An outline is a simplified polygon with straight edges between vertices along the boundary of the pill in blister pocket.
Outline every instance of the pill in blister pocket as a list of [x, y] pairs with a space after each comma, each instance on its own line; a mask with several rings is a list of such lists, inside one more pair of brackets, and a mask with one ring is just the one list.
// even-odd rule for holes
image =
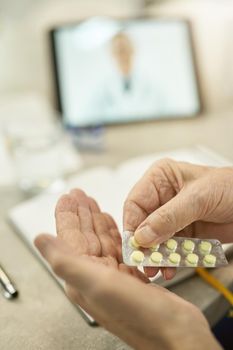
[[206, 241], [201, 241], [201, 243], [199, 245], [200, 252], [204, 254], [208, 254], [210, 253], [212, 248], [212, 244], [210, 242]]
[[191, 240], [189, 240], [185, 239], [182, 245], [183, 248], [185, 252], [190, 253], [192, 253], [195, 247], [195, 243]]
[[138, 250], [134, 251], [131, 255], [131, 260], [137, 263], [139, 263], [143, 262], [144, 258], [144, 256], [143, 252], [142, 252]]
[[133, 232], [125, 231], [122, 236], [122, 250], [123, 260], [126, 265], [133, 266], [176, 267], [202, 267], [216, 267], [226, 265], [227, 263], [221, 244], [218, 240], [210, 239], [212, 240], [207, 240], [195, 238], [175, 237], [169, 239], [165, 242], [160, 244], [156, 244], [149, 248], [140, 247], [134, 237]]
[[129, 244], [134, 248], [139, 248], [139, 245], [135, 239], [134, 236], [131, 236], [129, 240]]
[[177, 247], [177, 243], [175, 239], [169, 239], [169, 240], [165, 242], [167, 243], [165, 243], [167, 248], [172, 251], [175, 251]]
[[191, 253], [189, 253], [186, 257], [185, 261], [187, 265], [193, 267], [197, 266], [199, 258], [197, 254]]
[[204, 257], [203, 261], [206, 267], [207, 266], [215, 266], [216, 260], [216, 256], [215, 256], [211, 254], [208, 254]]
[[172, 253], [168, 256], [170, 257], [168, 258], [171, 263], [175, 265], [179, 265], [181, 258], [180, 254], [176, 253]]
[[163, 258], [163, 255], [159, 252], [153, 252], [150, 256], [150, 260], [155, 263], [158, 264], [160, 264]]

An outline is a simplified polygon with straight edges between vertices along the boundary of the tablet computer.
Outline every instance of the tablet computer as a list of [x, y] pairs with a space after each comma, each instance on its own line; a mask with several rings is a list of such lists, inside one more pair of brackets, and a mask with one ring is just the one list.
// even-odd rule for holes
[[189, 23], [183, 20], [173, 19], [134, 19], [122, 20], [105, 17], [95, 17], [73, 24], [65, 25], [52, 29], [50, 33], [54, 72], [57, 105], [66, 126], [78, 128], [106, 124], [113, 124], [157, 119], [189, 117], [195, 116], [201, 111], [201, 106], [190, 27]]

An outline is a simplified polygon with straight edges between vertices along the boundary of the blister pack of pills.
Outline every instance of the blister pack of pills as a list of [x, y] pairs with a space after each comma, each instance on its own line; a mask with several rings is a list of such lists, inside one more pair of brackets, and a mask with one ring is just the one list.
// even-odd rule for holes
[[149, 248], [140, 247], [133, 236], [133, 232], [125, 231], [122, 236], [122, 247], [123, 261], [126, 265], [133, 266], [162, 267], [217, 267], [225, 265], [228, 263], [225, 256], [221, 243], [217, 240], [213, 239], [202, 239], [182, 237], [174, 237], [159, 245], [159, 244], [153, 246]]

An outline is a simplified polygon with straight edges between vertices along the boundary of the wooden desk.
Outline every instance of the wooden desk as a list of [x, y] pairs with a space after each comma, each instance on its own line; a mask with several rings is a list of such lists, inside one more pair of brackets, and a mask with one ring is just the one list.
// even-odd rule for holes
[[[0, 223], [0, 261], [12, 277], [20, 292], [20, 296], [17, 300], [10, 302], [0, 296], [0, 350], [7, 350], [78, 350], [129, 350], [129, 347], [100, 327], [92, 328], [87, 325], [75, 308], [66, 298], [61, 290], [47, 272], [35, 258], [20, 239], [6, 222], [5, 217], [8, 209], [21, 200], [22, 196], [16, 188], [1, 188]], [[108, 128], [106, 135], [107, 151], [100, 154], [83, 154], [85, 166], [92, 166], [100, 164], [115, 165], [130, 157], [158, 151], [163, 151], [180, 147], [188, 147], [197, 144], [205, 145], [233, 161], [233, 112], [229, 111], [218, 115], [211, 114], [194, 119], [174, 121], [162, 121]], [[195, 276], [184, 282], [170, 289], [200, 307], [213, 325], [225, 312], [228, 306], [226, 301], [213, 289], [201, 281], [199, 277]], [[228, 267], [219, 269], [214, 272], [226, 285], [233, 288], [233, 262]]]

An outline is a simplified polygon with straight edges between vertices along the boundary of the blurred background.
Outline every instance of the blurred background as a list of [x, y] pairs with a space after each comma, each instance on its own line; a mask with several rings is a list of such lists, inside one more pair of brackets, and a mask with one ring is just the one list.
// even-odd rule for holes
[[0, 88], [1, 98], [11, 95], [34, 93], [44, 97], [48, 102], [53, 102], [53, 94], [47, 36], [48, 29], [62, 23], [72, 22], [87, 16], [96, 15], [133, 16], [133, 15], [172, 16], [184, 17], [191, 20], [193, 27], [198, 66], [205, 106], [209, 110], [225, 108], [232, 105], [233, 97], [233, 74], [232, 70], [233, 44], [233, 2], [229, 0], [179, 0], [150, 1], [134, 0], [69, 0], [65, 1], [59, 0], [20, 0], [16, 2], [12, 0], [1, 0], [0, 7]]
[[[51, 44], [48, 37], [48, 32], [52, 28], [75, 22], [94, 16], [111, 16], [125, 19], [146, 16], [159, 19], [180, 18], [190, 21], [193, 35], [193, 43], [199, 87], [204, 115], [210, 113], [220, 113], [231, 110], [233, 103], [233, 71], [232, 67], [233, 53], [233, 0], [166, 0], [162, 1], [124, 0], [40, 0], [36, 1], [22, 0], [16, 2], [12, 0], [1, 0], [0, 7], [0, 122], [3, 129], [10, 119], [25, 117], [34, 118], [57, 116], [56, 105], [56, 91], [54, 83], [54, 69], [51, 58]], [[195, 144], [195, 138], [191, 141], [190, 137], [186, 137], [185, 143], [175, 142], [168, 137], [167, 145], [157, 144], [156, 150], [165, 150], [176, 146], [191, 145]], [[8, 171], [9, 165], [1, 143], [0, 159], [4, 164], [3, 184], [12, 178], [12, 171]], [[90, 140], [89, 135], [84, 135], [93, 146], [101, 148], [102, 131], [100, 130], [95, 133], [95, 140]], [[112, 136], [111, 132], [124, 137], [124, 133], [128, 132], [127, 126], [120, 131], [110, 129], [105, 137], [109, 140]], [[118, 149], [114, 157], [118, 161], [123, 158], [123, 149]], [[161, 125], [169, 132], [180, 123]], [[155, 151], [151, 143], [145, 143], [145, 152]], [[140, 151], [134, 152], [132, 147], [128, 144], [128, 155], [137, 155]], [[197, 143], [204, 143], [199, 132], [195, 136]], [[132, 125], [130, 130], [139, 131], [139, 127]], [[227, 155], [220, 143], [218, 148]], [[90, 164], [95, 164], [95, 160], [90, 157]], [[144, 132], [150, 133], [150, 129]], [[108, 143], [107, 148], [112, 147]]]
[[[75, 186], [82, 187], [99, 200], [104, 209], [117, 217], [121, 224], [122, 204], [126, 195], [137, 180], [154, 160], [168, 155], [176, 159], [209, 165], [220, 166], [233, 165], [233, 0], [38, 0], [0, 0], [0, 194], [1, 198], [0, 215], [0, 258], [12, 274], [24, 296], [20, 311], [15, 309], [19, 304], [12, 304], [11, 319], [8, 306], [1, 307], [0, 321], [7, 318], [3, 342], [8, 350], [8, 339], [13, 339], [12, 349], [47, 349], [47, 336], [56, 334], [54, 342], [50, 340], [51, 349], [76, 349], [77, 344], [82, 344], [83, 339], [96, 349], [103, 349], [97, 333], [103, 331], [85, 328], [74, 311], [69, 310], [69, 305], [64, 307], [64, 297], [58, 293], [57, 288], [37, 265], [33, 256], [25, 249], [13, 230], [6, 222], [10, 218], [14, 225], [22, 234], [33, 251], [33, 240], [38, 232], [55, 232], [54, 221], [54, 207], [60, 194]], [[58, 108], [58, 86], [54, 85], [55, 80], [49, 33], [52, 28], [92, 18], [94, 16], [105, 16], [127, 20], [142, 17], [168, 21], [178, 19], [189, 21], [192, 31], [192, 43], [202, 108], [191, 107], [191, 118], [179, 118], [185, 116], [176, 112], [171, 119], [157, 118], [156, 113], [150, 115], [150, 121], [135, 122], [135, 113], [131, 113], [131, 120], [121, 124], [106, 126], [104, 120], [85, 128], [75, 124], [65, 128], [63, 111]], [[225, 349], [232, 349], [232, 341], [229, 337], [233, 317], [222, 318], [230, 308], [228, 302], [223, 300], [218, 292], [200, 280], [193, 271], [171, 290], [197, 305], [204, 312], [212, 326], [217, 325], [216, 332], [221, 340], [226, 339]], [[229, 289], [233, 287], [232, 268], [230, 264], [226, 269], [220, 268], [213, 272]], [[155, 56], [151, 55], [148, 48], [155, 43], [140, 36], [136, 48], [144, 47], [144, 58], [149, 55], [151, 67]], [[118, 51], [118, 62], [127, 41], [129, 57], [133, 51], [127, 38], [121, 36], [121, 45], [117, 41], [113, 51]], [[188, 76], [188, 70], [182, 69], [181, 59], [171, 53], [169, 62], [180, 64], [183, 78]], [[179, 92], [179, 76], [167, 81], [172, 91]], [[127, 347], [118, 347], [118, 340], [109, 338], [108, 349], [127, 349]], [[79, 66], [79, 73], [87, 74], [89, 83], [95, 83], [98, 91], [99, 84]], [[137, 111], [148, 96], [138, 99], [134, 106]], [[124, 83], [125, 91], [130, 90], [131, 80], [126, 76]], [[18, 325], [22, 325], [26, 341], [19, 344], [18, 339], [23, 339]], [[56, 326], [65, 324], [69, 325], [58, 334]], [[110, 79], [106, 88], [107, 94], [114, 85]], [[179, 102], [187, 102], [184, 89]], [[30, 322], [36, 313], [40, 323]], [[170, 92], [169, 103], [177, 98]], [[59, 84], [60, 94], [66, 84]], [[66, 181], [70, 176], [74, 176], [68, 186]], [[38, 197], [33, 196], [45, 190], [49, 190]], [[19, 335], [15, 344], [12, 334]], [[184, 46], [179, 52], [182, 57], [185, 52]], [[53, 301], [44, 303], [50, 295]], [[79, 90], [81, 95], [84, 89], [81, 84]], [[197, 151], [196, 145], [205, 146]], [[74, 80], [72, 70], [69, 81]], [[152, 73], [147, 80], [154, 80]], [[24, 202], [25, 197], [30, 197], [30, 201]], [[121, 64], [122, 71], [128, 68]], [[104, 333], [103, 340], [110, 336]], [[57, 313], [58, 308], [65, 313]], [[127, 160], [133, 157], [139, 157], [134, 160]], [[84, 54], [83, 64], [87, 61]], [[77, 326], [82, 330], [77, 332]]]

